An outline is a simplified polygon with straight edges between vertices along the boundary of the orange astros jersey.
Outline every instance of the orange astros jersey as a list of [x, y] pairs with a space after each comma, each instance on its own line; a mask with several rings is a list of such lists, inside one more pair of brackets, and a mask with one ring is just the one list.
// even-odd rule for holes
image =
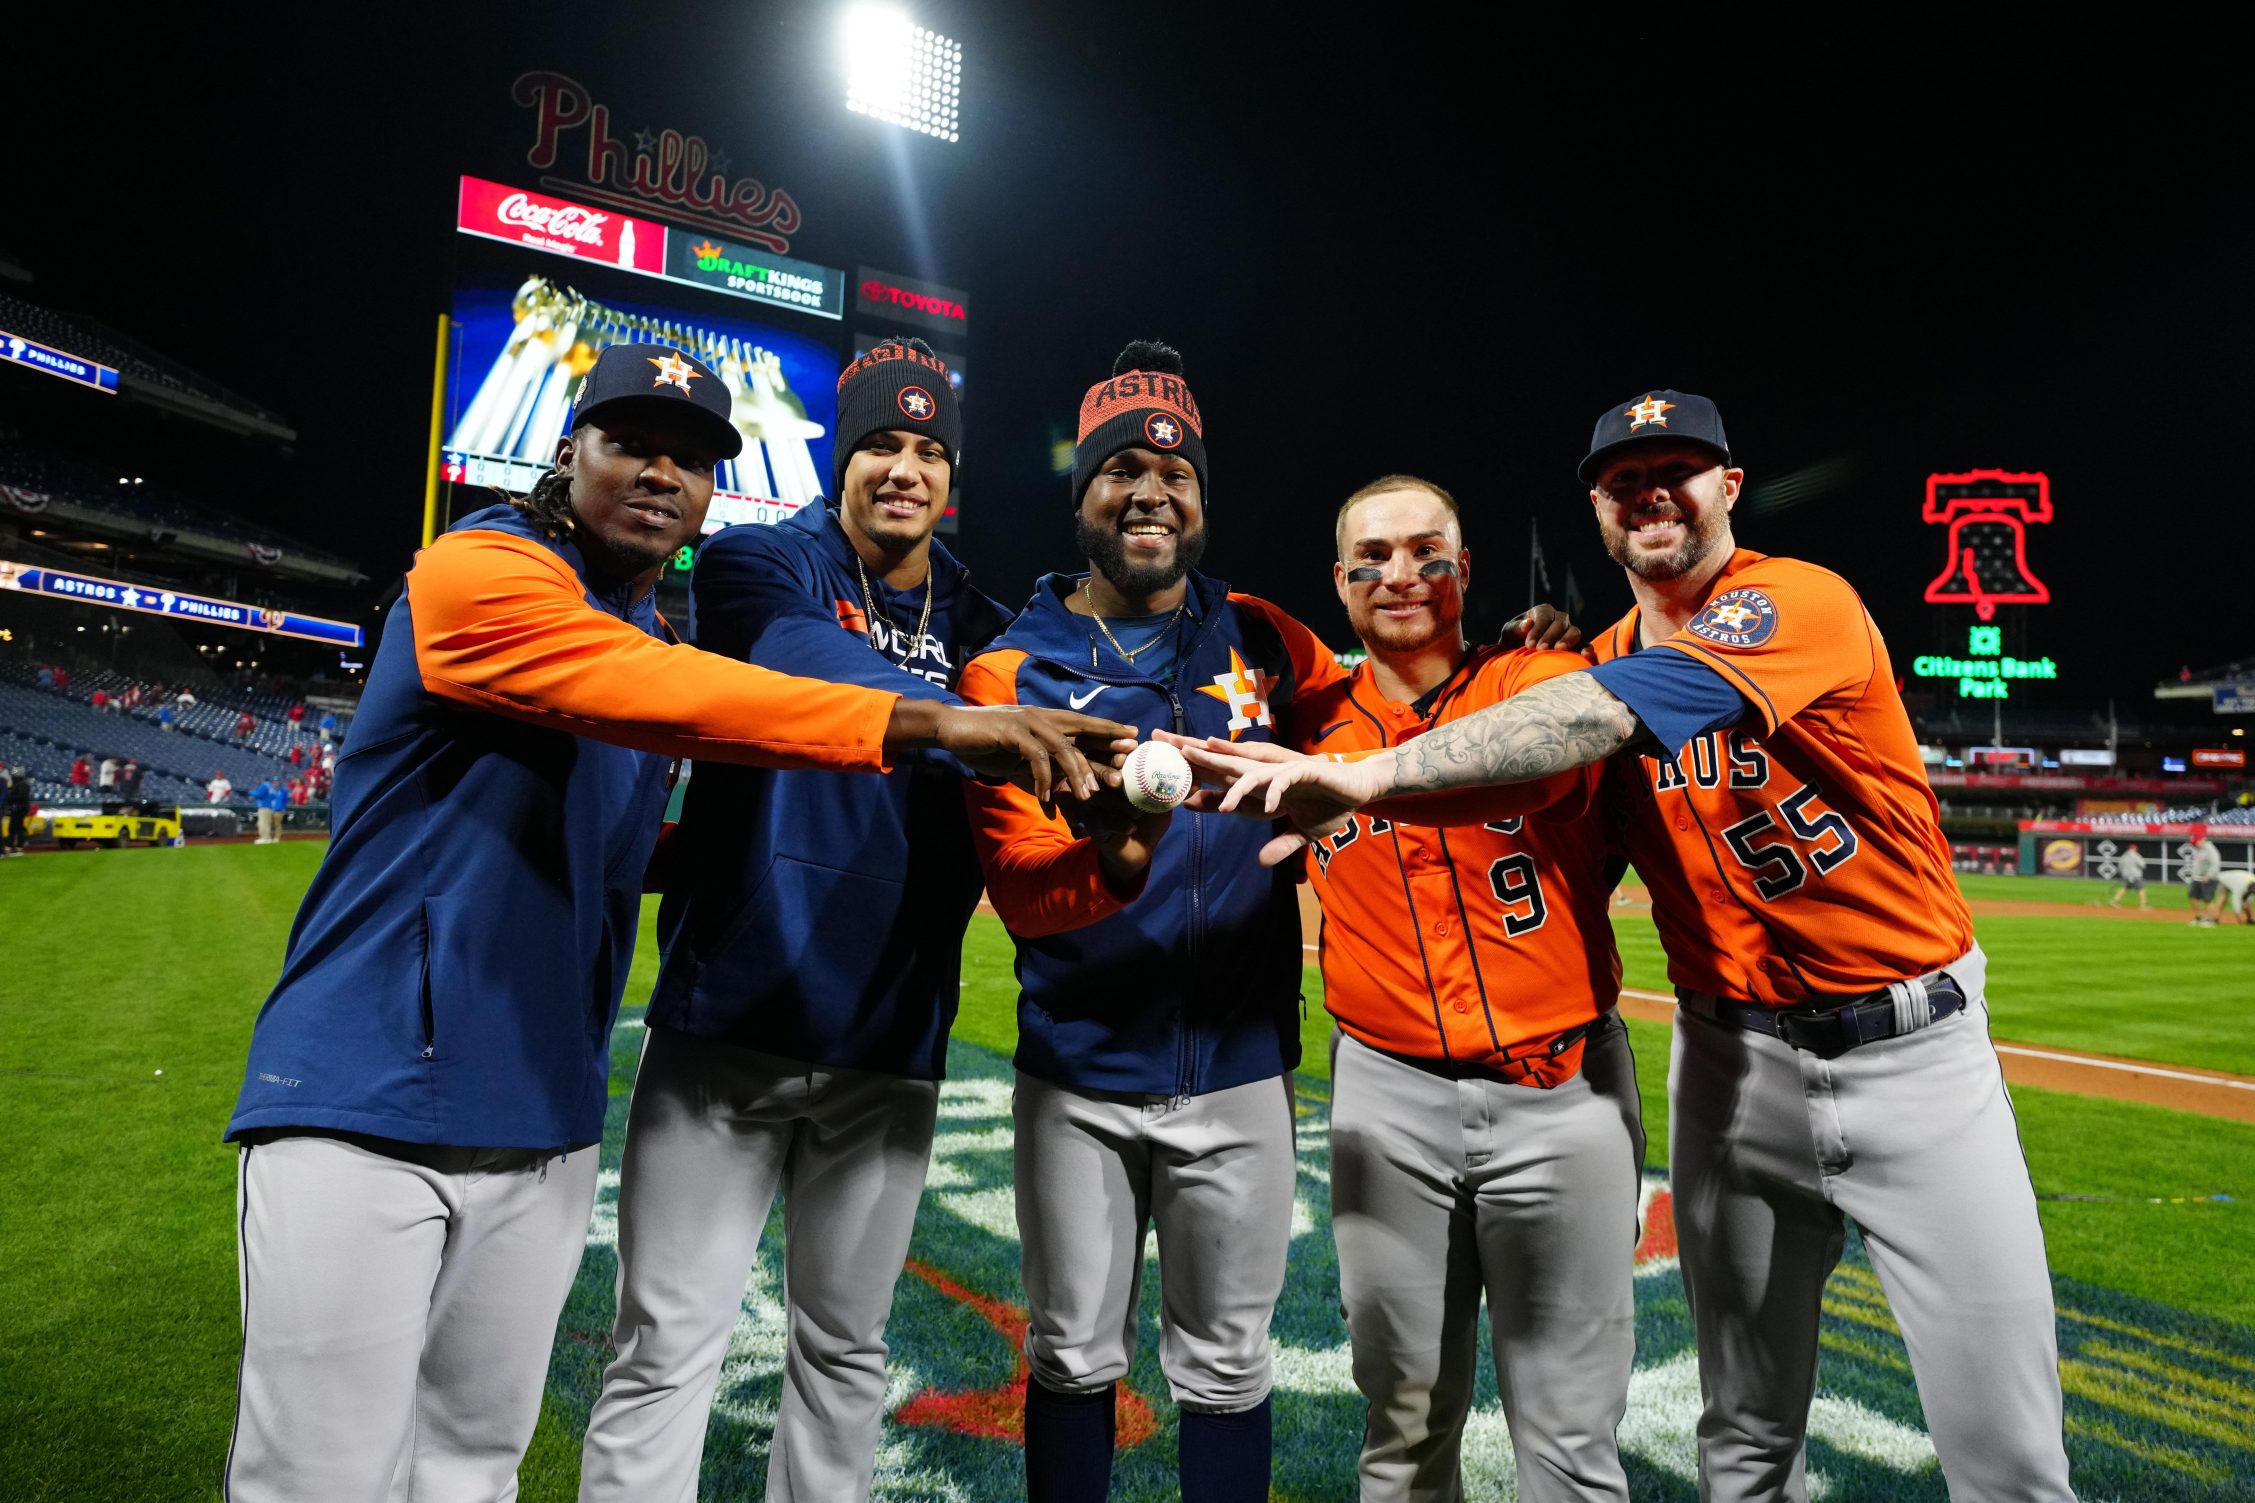
[[[1556, 1085], [1580, 1068], [1581, 1039], [1552, 1051], [1558, 1037], [1612, 1009], [1618, 998], [1620, 968], [1607, 915], [1604, 832], [1595, 814], [1599, 769], [1585, 767], [1532, 785], [1477, 792], [1485, 800], [1463, 825], [1466, 795], [1398, 800], [1363, 810], [1340, 832], [1314, 844], [1313, 880], [1324, 914], [1321, 949], [1326, 1005], [1343, 1030], [1365, 1044], [1400, 1055], [1484, 1066], [1539, 1086]], [[1379, 693], [1369, 666], [1296, 702], [1292, 728], [1301, 749], [1328, 754], [1366, 754], [1405, 742], [1547, 679], [1588, 666], [1579, 654], [1486, 648], [1472, 654], [1433, 700], [1430, 718]], [[1399, 822], [1413, 810], [1453, 822], [1450, 828]]]
[[[1952, 875], [1948, 848], [1882, 637], [1851, 586], [1822, 567], [1742, 550], [1735, 552], [1687, 629], [1643, 648], [1691, 657], [1737, 689], [1754, 711], [1745, 723], [1695, 738], [1670, 761], [1652, 755], [1616, 757], [1607, 789], [1631, 863], [1648, 886], [1675, 985], [1773, 1006], [1865, 991], [1954, 962], [1973, 945], [1970, 913]], [[1640, 614], [1634, 610], [1591, 645], [1600, 664], [1637, 650]]]

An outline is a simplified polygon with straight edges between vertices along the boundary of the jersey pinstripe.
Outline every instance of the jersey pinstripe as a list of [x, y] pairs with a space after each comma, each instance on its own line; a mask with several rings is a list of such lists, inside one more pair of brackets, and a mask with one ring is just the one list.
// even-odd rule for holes
[[[1595, 768], [1567, 773], [1530, 788], [1496, 790], [1482, 823], [1414, 823], [1415, 799], [1364, 810], [1337, 834], [1315, 844], [1311, 876], [1324, 911], [1322, 954], [1326, 1006], [1351, 1037], [1393, 1054], [1483, 1066], [1540, 1086], [1570, 1078], [1580, 1064], [1580, 1035], [1558, 1040], [1615, 1005], [1621, 974], [1606, 909], [1609, 890], [1602, 827], [1593, 810], [1599, 774]], [[1472, 655], [1423, 708], [1386, 699], [1366, 664], [1351, 677], [1301, 700], [1293, 723], [1302, 750], [1348, 755], [1382, 751], [1586, 663], [1577, 654], [1487, 648]], [[1446, 818], [1463, 817], [1464, 800], [1451, 797]]]
[[[1970, 914], [1951, 874], [1948, 849], [1883, 639], [1851, 586], [1821, 567], [1741, 549], [1714, 580], [1702, 609], [1684, 629], [1641, 649], [1682, 653], [1738, 687], [1753, 712], [1749, 722], [1698, 737], [1672, 754], [1616, 757], [1606, 793], [1628, 856], [1650, 889], [1674, 984], [1780, 1007], [1820, 996], [1854, 994], [1944, 966], [1966, 953], [1973, 941]], [[1641, 615], [1634, 610], [1592, 644], [1600, 663], [1638, 649]]]

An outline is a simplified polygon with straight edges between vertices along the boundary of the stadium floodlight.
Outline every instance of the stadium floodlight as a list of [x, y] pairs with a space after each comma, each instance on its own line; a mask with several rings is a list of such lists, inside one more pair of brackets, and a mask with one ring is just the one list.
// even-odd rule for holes
[[962, 52], [958, 42], [916, 25], [903, 11], [865, 4], [847, 11], [844, 36], [848, 109], [949, 142], [959, 141], [958, 122]]

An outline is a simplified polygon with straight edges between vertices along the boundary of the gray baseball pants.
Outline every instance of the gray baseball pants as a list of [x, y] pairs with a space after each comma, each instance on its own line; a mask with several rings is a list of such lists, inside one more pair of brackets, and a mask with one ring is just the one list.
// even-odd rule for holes
[[1331, 1125], [1333, 1222], [1357, 1385], [1370, 1405], [1359, 1470], [1363, 1503], [1454, 1503], [1463, 1496], [1459, 1453], [1474, 1386], [1479, 1310], [1485, 1292], [1499, 1389], [1515, 1452], [1519, 1498], [1527, 1503], [1629, 1497], [1615, 1435], [1626, 1405], [1634, 1348], [1633, 1275], [1644, 1139], [1626, 1027], [1610, 1014], [1591, 1029], [1579, 1074], [1549, 1090], [1486, 1078], [1448, 1079], [1342, 1037], [1336, 1051]]
[[1978, 948], [1946, 970], [1968, 997], [1967, 1008], [1921, 1030], [1824, 1059], [1713, 1018], [1711, 999], [1686, 993], [1676, 1019], [1670, 1076], [1672, 1189], [1682, 1271], [1693, 1314], [1705, 1407], [1700, 1423], [1700, 1497], [1711, 1500], [1805, 1500], [1805, 1430], [1816, 1383], [1821, 1289], [1843, 1250], [1844, 1218], [1855, 1219], [1906, 1343], [1926, 1418], [1953, 1499], [2070, 1501], [2052, 1290], [2034, 1195], [1987, 1023], [1984, 955]]
[[599, 1156], [593, 1147], [567, 1153], [421, 1146], [373, 1139], [292, 1134], [244, 1147], [239, 1157], [238, 1224], [244, 1351], [224, 1492], [230, 1503], [507, 1503], [517, 1497], [517, 1468], [535, 1430], [559, 1313], [578, 1268], [595, 1194]]
[[1075, 1091], [1019, 1072], [1013, 1100], [1016, 1201], [1029, 1318], [1024, 1351], [1034, 1380], [1059, 1393], [1088, 1393], [1124, 1378], [1133, 1356], [1146, 1237], [1155, 1226], [1163, 1280], [1160, 1361], [1176, 1403], [1186, 1409], [1228, 1414], [1255, 1406], [1268, 1395], [1271, 1378], [1269, 1323], [1285, 1275], [1296, 1169], [1290, 1075], [1184, 1098]]
[[582, 1503], [694, 1503], [710, 1407], [758, 1243], [778, 1188], [783, 1192], [788, 1333], [783, 1392], [768, 1459], [766, 1497], [773, 1503], [844, 1503], [869, 1493], [883, 1412], [888, 1351], [884, 1331], [909, 1244], [933, 1141], [939, 1094], [937, 1082], [798, 1062], [654, 1027], [648, 1035], [629, 1117], [620, 1191], [617, 1356], [608, 1369], [584, 1439]]

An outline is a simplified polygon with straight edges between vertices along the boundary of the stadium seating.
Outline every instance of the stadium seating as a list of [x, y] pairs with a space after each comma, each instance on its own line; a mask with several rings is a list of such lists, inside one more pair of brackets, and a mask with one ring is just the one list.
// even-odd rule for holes
[[[143, 789], [153, 798], [201, 802], [214, 768], [225, 768], [241, 802], [261, 777], [286, 778], [297, 770], [282, 756], [231, 740], [161, 730], [153, 719], [93, 708], [78, 691], [80, 680], [74, 675], [70, 693], [60, 694], [15, 682], [13, 672], [0, 680], [0, 725], [8, 736], [8, 757], [29, 767], [37, 783], [66, 784], [70, 765], [75, 756], [133, 758], [147, 771]], [[65, 786], [64, 793], [86, 796]]]
[[341, 557], [318, 550], [292, 538], [202, 505], [193, 505], [156, 486], [117, 486], [114, 476], [107, 479], [86, 467], [53, 457], [30, 454], [12, 449], [0, 452], [0, 483], [63, 500], [114, 516], [127, 525], [149, 531], [194, 531], [249, 545], [270, 548], [348, 568], [357, 567]]
[[22, 336], [110, 366], [134, 380], [175, 391], [218, 405], [241, 409], [278, 422], [272, 414], [215, 383], [188, 374], [86, 318], [71, 316], [5, 293], [0, 293], [0, 327]]

